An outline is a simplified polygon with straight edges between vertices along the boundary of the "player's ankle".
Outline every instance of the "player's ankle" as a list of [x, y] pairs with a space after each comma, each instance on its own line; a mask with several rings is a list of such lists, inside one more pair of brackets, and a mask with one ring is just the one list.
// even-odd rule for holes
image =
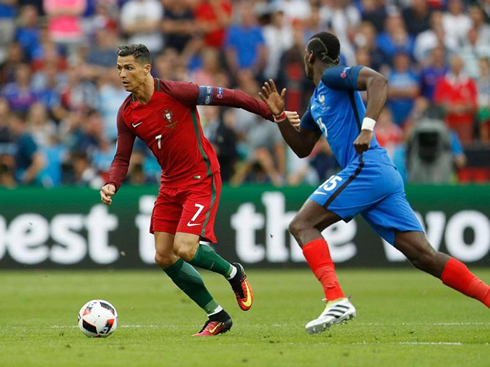
[[227, 280], [232, 280], [238, 273], [238, 271], [237, 267], [232, 264], [230, 264], [232, 269], [231, 270], [230, 274], [227, 276], [226, 277]]
[[211, 315], [208, 316], [209, 320], [214, 321], [225, 321], [232, 318], [230, 316], [223, 308], [221, 311], [215, 314]]

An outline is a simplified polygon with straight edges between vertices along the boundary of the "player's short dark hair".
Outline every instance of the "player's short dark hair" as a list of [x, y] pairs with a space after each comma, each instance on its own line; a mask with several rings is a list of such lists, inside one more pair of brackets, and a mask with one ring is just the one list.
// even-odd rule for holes
[[151, 64], [151, 57], [150, 52], [147, 47], [143, 44], [132, 44], [130, 45], [122, 46], [118, 47], [117, 55], [123, 57], [133, 55], [135, 59], [140, 65]]
[[338, 38], [334, 34], [327, 32], [321, 32], [312, 36], [308, 42], [307, 47], [307, 51], [313, 51], [316, 57], [321, 61], [327, 64], [333, 64], [337, 65], [340, 61], [340, 43]]

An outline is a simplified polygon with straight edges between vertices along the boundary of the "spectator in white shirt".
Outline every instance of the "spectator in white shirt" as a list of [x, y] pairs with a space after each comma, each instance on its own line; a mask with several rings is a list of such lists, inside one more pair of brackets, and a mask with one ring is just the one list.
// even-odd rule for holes
[[458, 46], [462, 46], [466, 39], [467, 35], [469, 31], [472, 26], [472, 22], [469, 16], [464, 13], [464, 3], [460, 0], [448, 0], [448, 11], [444, 13], [443, 18], [443, 25], [445, 33], [456, 42]]
[[163, 40], [163, 35], [160, 29], [163, 16], [163, 7], [160, 1], [156, 0], [130, 0], [123, 5], [120, 18], [122, 29], [128, 36], [128, 43], [135, 44], [145, 44], [151, 53], [157, 53], [162, 50], [164, 45]]

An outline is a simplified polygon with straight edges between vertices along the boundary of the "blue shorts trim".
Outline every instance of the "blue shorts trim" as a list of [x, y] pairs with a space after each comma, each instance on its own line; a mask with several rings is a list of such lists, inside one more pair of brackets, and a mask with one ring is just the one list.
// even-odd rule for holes
[[[337, 197], [361, 172], [364, 166], [364, 162], [362, 160], [362, 154], [359, 158], [359, 165], [346, 181], [330, 196], [323, 206], [326, 208], [334, 201]], [[325, 185], [321, 186], [325, 188]]]

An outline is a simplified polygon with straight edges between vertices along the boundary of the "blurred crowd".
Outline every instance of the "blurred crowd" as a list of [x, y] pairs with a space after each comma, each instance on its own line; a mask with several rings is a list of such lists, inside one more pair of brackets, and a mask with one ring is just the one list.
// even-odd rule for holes
[[[327, 30], [336, 34], [341, 42], [342, 63], [348, 65], [364, 64], [384, 74], [389, 79], [389, 99], [376, 127], [377, 139], [387, 150], [406, 180], [413, 182], [448, 182], [456, 180], [466, 164], [465, 149], [490, 145], [490, 0], [469, 1], [451, 0], [106, 0], [0, 0], [0, 186], [35, 185], [50, 187], [65, 185], [101, 186], [105, 181], [115, 150], [117, 110], [127, 94], [120, 84], [115, 66], [117, 45], [142, 42], [152, 51], [154, 76], [164, 79], [192, 81], [198, 84], [237, 88], [256, 97], [263, 81], [272, 77], [280, 87], [287, 87], [287, 109], [304, 113], [314, 86], [304, 75], [303, 56], [306, 42], [315, 33]], [[326, 141], [319, 143], [310, 157], [300, 161], [284, 143], [276, 126], [245, 111], [207, 106], [199, 109], [206, 136], [213, 143], [221, 163], [223, 180], [232, 185], [267, 182], [277, 186], [321, 183], [339, 169]], [[136, 141], [127, 180], [131, 185], [159, 182], [160, 169], [143, 143]]]

